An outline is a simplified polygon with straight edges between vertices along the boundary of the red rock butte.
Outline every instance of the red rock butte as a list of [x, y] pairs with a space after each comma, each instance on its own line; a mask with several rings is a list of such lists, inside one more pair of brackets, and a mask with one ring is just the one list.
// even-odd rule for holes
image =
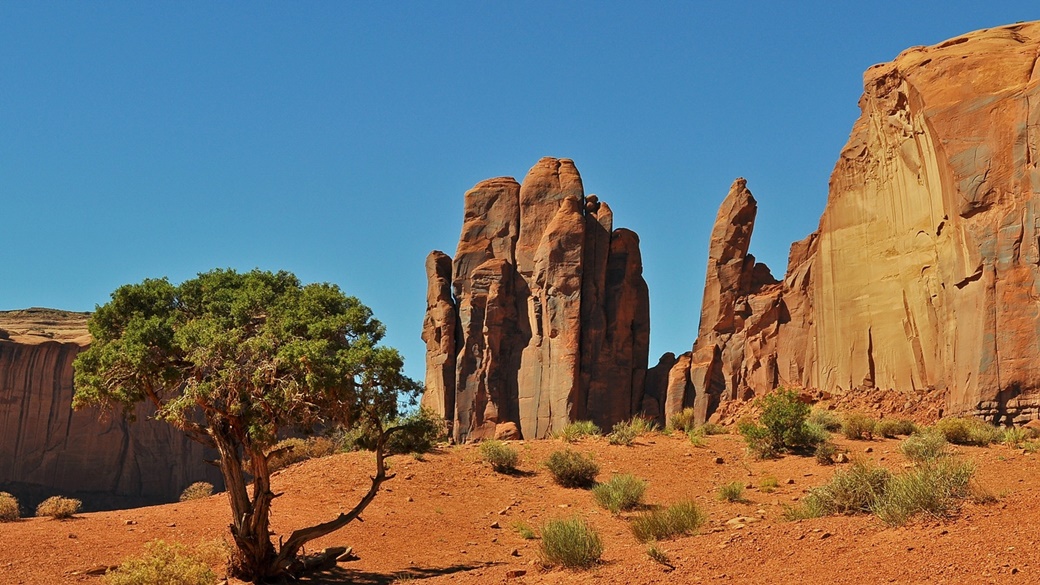
[[427, 262], [430, 284], [423, 338], [427, 343], [427, 394], [423, 401], [453, 424], [456, 440], [494, 436], [496, 426], [516, 424], [524, 437], [541, 437], [571, 420], [588, 419], [603, 425], [640, 413], [664, 420], [685, 407], [694, 407], [699, 421], [721, 417], [741, 402], [780, 386], [838, 394], [894, 390], [908, 395], [945, 391], [947, 414], [973, 414], [1004, 425], [1040, 418], [1040, 174], [1037, 169], [1040, 141], [1040, 23], [1032, 22], [976, 31], [931, 47], [915, 47], [865, 72], [860, 115], [832, 173], [827, 205], [816, 232], [791, 246], [786, 276], [780, 282], [748, 252], [758, 206], [742, 178], [736, 181], [721, 205], [711, 236], [701, 318], [692, 350], [682, 355], [667, 354], [645, 371], [647, 297], [640, 273], [636, 234], [619, 230], [610, 235], [609, 211], [593, 211], [596, 200], [582, 208], [581, 180], [570, 160], [542, 159], [520, 186], [510, 178], [483, 182], [467, 193], [465, 221], [455, 261], [436, 251]]

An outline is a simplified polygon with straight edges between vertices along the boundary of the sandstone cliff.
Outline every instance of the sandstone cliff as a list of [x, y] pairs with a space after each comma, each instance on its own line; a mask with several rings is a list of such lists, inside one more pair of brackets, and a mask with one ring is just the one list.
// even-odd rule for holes
[[14, 493], [29, 508], [42, 499], [55, 494], [80, 497], [89, 510], [173, 501], [188, 484], [202, 480], [220, 485], [220, 474], [214, 466], [206, 464], [203, 449], [167, 424], [146, 420], [147, 412], [138, 412], [138, 422], [128, 423], [117, 416], [102, 418], [97, 410], [72, 411], [73, 383], [72, 361], [91, 341], [86, 329], [87, 314], [37, 309], [0, 312], [0, 490]]
[[[722, 205], [712, 236], [701, 322], [689, 367], [680, 360], [673, 365], [666, 390], [665, 413], [693, 403], [701, 420], [713, 415], [721, 402], [757, 395], [780, 384], [838, 393], [894, 389], [909, 394], [946, 390], [947, 413], [972, 413], [1005, 423], [1037, 418], [1040, 411], [1040, 179], [1037, 167], [1040, 144], [1040, 23], [1026, 23], [974, 32], [932, 47], [916, 47], [903, 52], [895, 61], [870, 68], [865, 74], [861, 113], [831, 176], [829, 198], [817, 232], [792, 246], [785, 281], [778, 285], [747, 254], [756, 206], [739, 179]], [[677, 382], [688, 375], [687, 387]]]
[[465, 194], [463, 228], [454, 259], [433, 251], [427, 260], [428, 290], [423, 336], [427, 344], [427, 380], [423, 403], [450, 422], [454, 438], [461, 441], [491, 437], [513, 423], [526, 438], [542, 438], [572, 420], [590, 419], [607, 428], [638, 410], [642, 402], [649, 343], [649, 304], [636, 235], [629, 230], [614, 230], [611, 209], [594, 195], [585, 197], [581, 177], [569, 159], [543, 158], [529, 171], [522, 184], [509, 177], [484, 180]]

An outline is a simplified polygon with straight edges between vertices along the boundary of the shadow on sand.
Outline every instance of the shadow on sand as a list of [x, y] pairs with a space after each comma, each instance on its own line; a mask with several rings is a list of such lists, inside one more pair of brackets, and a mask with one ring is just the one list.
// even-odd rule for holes
[[413, 567], [406, 570], [384, 573], [370, 572], [337, 567], [324, 571], [313, 573], [295, 582], [314, 585], [344, 585], [348, 584], [363, 585], [388, 585], [403, 580], [418, 580], [488, 567], [501, 564], [497, 562], [458, 564], [445, 567]]

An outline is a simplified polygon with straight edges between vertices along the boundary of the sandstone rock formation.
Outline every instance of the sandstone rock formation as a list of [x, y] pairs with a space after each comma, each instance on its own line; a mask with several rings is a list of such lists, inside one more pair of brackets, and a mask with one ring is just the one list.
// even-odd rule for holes
[[[947, 391], [947, 413], [975, 413], [999, 422], [1020, 422], [1040, 415], [1040, 231], [1040, 23], [1033, 22], [974, 32], [932, 47], [916, 47], [903, 52], [895, 61], [870, 68], [865, 75], [861, 114], [831, 176], [828, 204], [816, 232], [792, 246], [786, 277], [779, 285], [746, 253], [754, 218], [754, 201], [739, 179], [722, 205], [712, 236], [701, 322], [689, 369], [689, 387], [700, 420], [710, 417], [721, 401], [746, 398], [782, 384], [840, 394], [855, 390], [892, 389], [908, 393]], [[666, 396], [665, 414], [691, 401]], [[684, 365], [676, 361], [668, 382], [680, 379]]]
[[147, 412], [139, 411], [137, 423], [128, 423], [117, 416], [102, 417], [96, 410], [72, 411], [73, 383], [72, 361], [91, 341], [86, 329], [87, 314], [38, 309], [0, 312], [0, 490], [14, 493], [25, 506], [32, 507], [45, 497], [57, 494], [80, 497], [89, 510], [173, 501], [193, 481], [207, 481], [221, 486], [220, 475], [215, 466], [206, 464], [204, 449], [165, 423], [147, 420]]
[[[497, 428], [512, 422], [524, 438], [540, 438], [576, 419], [590, 419], [607, 428], [637, 411], [642, 402], [649, 343], [649, 303], [636, 234], [627, 230], [613, 230], [611, 209], [592, 194], [586, 198], [579, 173], [569, 159], [542, 158], [529, 172], [521, 185], [511, 178], [484, 180], [465, 194], [463, 229], [453, 261], [441, 252], [432, 252], [427, 261], [429, 288], [423, 338], [427, 343], [427, 389], [422, 403], [450, 421], [454, 438], [461, 441], [495, 437]], [[448, 262], [452, 263], [450, 298], [443, 281]]]

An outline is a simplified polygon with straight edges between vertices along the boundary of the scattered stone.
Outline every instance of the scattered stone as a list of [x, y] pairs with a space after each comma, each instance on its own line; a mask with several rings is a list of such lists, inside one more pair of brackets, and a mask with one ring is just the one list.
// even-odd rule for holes
[[501, 527], [499, 522], [497, 521], [495, 521], [490, 524], [490, 528], [495, 529], [500, 529]]
[[527, 571], [520, 569], [514, 569], [506, 572], [506, 578], [509, 579], [517, 578], [526, 575]]
[[723, 464], [724, 462], [724, 458], [720, 456], [715, 458], [714, 461], [715, 464]]

